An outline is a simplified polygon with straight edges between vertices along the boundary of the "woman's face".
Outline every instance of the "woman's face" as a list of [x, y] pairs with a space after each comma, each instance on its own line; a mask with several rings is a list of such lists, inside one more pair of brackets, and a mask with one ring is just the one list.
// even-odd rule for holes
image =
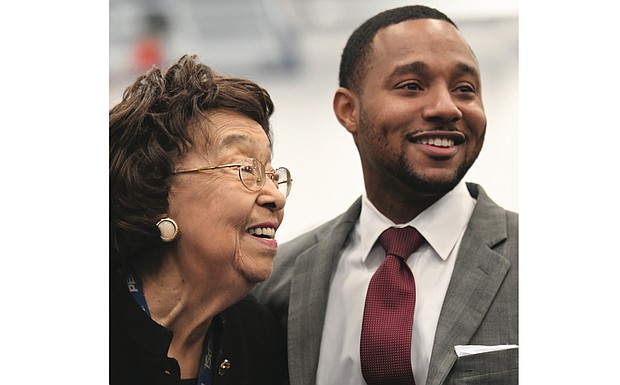
[[[268, 278], [271, 273], [273, 259], [276, 253], [277, 243], [273, 235], [282, 222], [285, 197], [269, 178], [260, 191], [251, 191], [242, 184], [237, 168], [221, 168], [203, 172], [182, 173], [174, 176], [169, 194], [169, 209], [168, 216], [178, 223], [180, 235], [173, 245], [171, 257], [181, 266], [181, 271], [187, 275], [199, 275], [197, 279], [204, 279], [222, 289], [232, 286], [249, 290], [255, 284]], [[174, 166], [179, 170], [239, 163], [246, 158], [254, 158], [264, 163], [266, 171], [272, 171], [270, 145], [266, 135], [258, 123], [242, 114], [229, 111], [220, 111], [209, 115], [209, 143], [205, 146], [198, 135], [194, 135], [195, 146]], [[267, 235], [253, 235], [258, 228]]]

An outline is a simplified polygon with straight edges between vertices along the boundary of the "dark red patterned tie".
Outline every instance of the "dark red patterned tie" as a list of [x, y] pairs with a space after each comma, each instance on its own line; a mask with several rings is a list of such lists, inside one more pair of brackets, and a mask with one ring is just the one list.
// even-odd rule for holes
[[394, 385], [400, 384], [415, 385], [411, 365], [411, 346], [412, 328], [416, 298], [416, 291], [414, 277], [406, 262], [407, 258], [423, 243], [424, 239], [414, 227], [389, 228], [380, 235], [379, 241], [386, 251], [386, 258], [371, 279], [367, 293], [364, 311], [360, 344], [360, 352], [362, 372], [364, 378], [369, 385], [389, 384]]

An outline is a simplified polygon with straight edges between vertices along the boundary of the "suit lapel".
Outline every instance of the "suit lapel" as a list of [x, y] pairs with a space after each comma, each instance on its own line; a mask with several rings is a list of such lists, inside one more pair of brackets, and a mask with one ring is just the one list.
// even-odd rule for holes
[[291, 356], [289, 360], [290, 369], [290, 373], [296, 373], [300, 376], [295, 379], [291, 378], [291, 382], [312, 385], [316, 382], [316, 375], [320, 345], [332, 272], [336, 267], [340, 251], [359, 215], [361, 208], [361, 200], [357, 200], [333, 227], [325, 229], [325, 234], [318, 234], [316, 244], [298, 256], [294, 269], [290, 295], [288, 325], [289, 352]]
[[481, 188], [468, 185], [473, 196], [479, 199], [461, 244], [451, 281], [449, 285], [439, 319], [429, 367], [427, 385], [441, 385], [457, 358], [453, 346], [468, 344], [483, 320], [510, 267], [510, 263], [504, 257], [492, 250], [496, 244], [506, 238], [506, 223], [504, 211], [490, 200]]

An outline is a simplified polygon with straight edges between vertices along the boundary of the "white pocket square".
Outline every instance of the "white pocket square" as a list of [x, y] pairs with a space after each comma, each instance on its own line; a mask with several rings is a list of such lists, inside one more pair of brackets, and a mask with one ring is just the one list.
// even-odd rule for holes
[[454, 347], [457, 356], [459, 357], [489, 352], [496, 351], [518, 348], [518, 345], [462, 345], [458, 345]]

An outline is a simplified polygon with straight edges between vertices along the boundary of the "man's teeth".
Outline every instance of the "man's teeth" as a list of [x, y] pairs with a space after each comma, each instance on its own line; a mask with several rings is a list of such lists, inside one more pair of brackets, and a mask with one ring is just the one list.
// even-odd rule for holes
[[249, 234], [256, 236], [262, 236], [273, 239], [275, 235], [275, 231], [276, 232], [274, 228], [262, 227], [258, 227], [260, 228], [250, 228], [248, 231]]
[[452, 139], [442, 138], [422, 138], [417, 141], [417, 143], [426, 144], [441, 147], [450, 147], [454, 145], [454, 141]]

